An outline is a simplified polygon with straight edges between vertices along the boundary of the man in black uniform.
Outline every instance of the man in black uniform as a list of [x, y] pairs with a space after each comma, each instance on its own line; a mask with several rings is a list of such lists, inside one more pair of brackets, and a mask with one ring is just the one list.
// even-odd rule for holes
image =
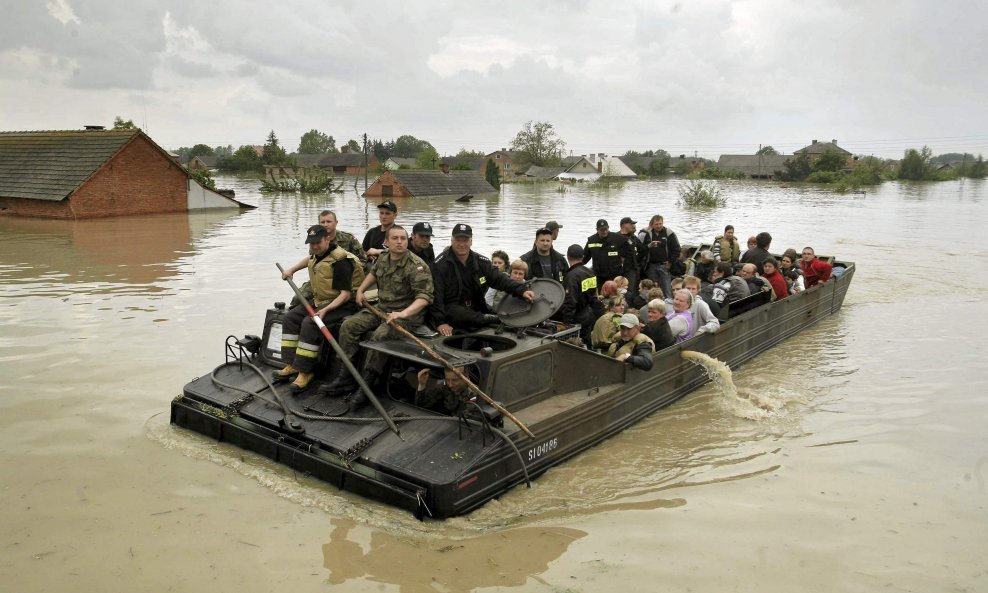
[[655, 282], [661, 287], [666, 298], [670, 298], [672, 293], [671, 280], [671, 266], [680, 257], [681, 247], [676, 234], [664, 226], [664, 218], [660, 215], [655, 215], [651, 218], [649, 228], [639, 233], [639, 237], [646, 251], [645, 276]]
[[627, 242], [618, 234], [609, 233], [609, 225], [605, 219], [599, 219], [596, 224], [597, 232], [589, 237], [584, 247], [583, 264], [593, 261], [593, 270], [596, 276], [598, 287], [602, 287], [604, 283], [622, 274], [624, 267], [624, 259], [634, 257]]
[[593, 273], [582, 263], [583, 255], [583, 250], [578, 244], [572, 244], [567, 251], [567, 261], [569, 266], [564, 275], [565, 297], [559, 314], [562, 321], [568, 324], [578, 323], [581, 327], [580, 336], [584, 343], [589, 345], [592, 328], [596, 320], [600, 315], [595, 312], [594, 305], [600, 302], [597, 296], [597, 281]]
[[535, 294], [526, 288], [525, 284], [513, 280], [493, 266], [488, 258], [472, 251], [472, 228], [466, 224], [458, 224], [453, 227], [451, 246], [437, 258], [433, 271], [435, 290], [435, 300], [429, 312], [438, 332], [445, 336], [451, 336], [454, 328], [470, 330], [497, 322], [498, 318], [488, 306], [484, 298], [488, 287], [503, 290], [517, 297], [533, 302]]
[[537, 278], [550, 278], [562, 282], [564, 273], [568, 267], [566, 260], [563, 255], [553, 249], [551, 231], [547, 228], [542, 228], [536, 231], [535, 247], [520, 257], [528, 266], [526, 280]]
[[431, 241], [433, 234], [431, 225], [427, 222], [419, 222], [414, 225], [408, 248], [411, 252], [418, 256], [429, 265], [430, 269], [434, 266], [436, 257], [434, 251]]
[[629, 258], [625, 258], [623, 274], [628, 280], [629, 284], [625, 298], [629, 303], [636, 299], [638, 295], [640, 278], [640, 268], [645, 254], [644, 247], [640, 239], [636, 235], [636, 226], [637, 222], [630, 217], [623, 217], [620, 223], [620, 234], [628, 244], [629, 248], [633, 255]]
[[372, 263], [384, 251], [388, 230], [394, 225], [398, 210], [397, 206], [392, 200], [387, 200], [378, 205], [380, 225], [373, 227], [367, 231], [362, 242], [362, 247], [366, 254], [368, 261]]

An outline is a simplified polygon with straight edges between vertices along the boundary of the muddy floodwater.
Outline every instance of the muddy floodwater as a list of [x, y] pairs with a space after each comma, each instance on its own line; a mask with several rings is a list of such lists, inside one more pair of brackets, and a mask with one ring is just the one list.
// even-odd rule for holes
[[333, 196], [260, 195], [253, 181], [221, 177], [253, 211], [80, 221], [0, 220], [0, 590], [13, 592], [380, 591], [422, 592], [777, 591], [988, 591], [988, 240], [988, 183], [968, 180], [930, 184], [888, 183], [858, 195], [768, 183], [723, 183], [726, 208], [691, 212], [676, 205], [678, 180], [632, 182], [608, 186], [507, 185], [499, 195], [458, 203], [442, 200], [400, 200], [399, 224], [433, 223], [437, 253], [458, 221], [473, 225], [475, 250], [487, 254], [500, 247], [514, 259], [531, 247], [535, 229], [553, 218], [563, 225], [556, 248], [585, 242], [597, 218], [635, 217], [641, 227], [657, 212], [684, 243], [710, 242], [729, 222], [743, 239], [765, 229], [773, 234], [773, 251], [809, 246], [858, 264], [843, 310], [733, 371], [738, 391], [772, 402], [769, 411], [710, 384], [628, 430], [462, 518], [420, 522], [407, 513], [346, 493], [248, 453], [169, 425], [168, 406], [185, 383], [222, 363], [225, 337], [260, 332], [265, 308], [291, 296], [274, 263], [293, 264], [306, 254], [302, 233], [324, 207], [337, 211], [341, 228], [361, 236], [377, 219], [377, 208], [352, 190]]

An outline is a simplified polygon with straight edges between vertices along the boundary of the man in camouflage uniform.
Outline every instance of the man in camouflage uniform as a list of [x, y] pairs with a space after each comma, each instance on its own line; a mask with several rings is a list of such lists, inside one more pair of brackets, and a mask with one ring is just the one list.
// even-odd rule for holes
[[361, 243], [350, 233], [337, 229], [338, 220], [336, 214], [330, 210], [323, 210], [319, 215], [318, 223], [327, 230], [330, 239], [338, 246], [356, 256], [359, 261], [366, 266], [367, 260], [366, 254], [362, 247]]
[[[356, 303], [362, 306], [366, 300], [365, 292], [372, 284], [377, 283], [379, 302], [377, 307], [392, 321], [408, 329], [415, 328], [423, 323], [426, 307], [434, 301], [433, 279], [428, 265], [420, 258], [408, 250], [408, 233], [402, 226], [394, 225], [388, 231], [385, 243], [387, 249], [375, 261], [356, 292]], [[378, 317], [365, 308], [346, 319], [341, 326], [339, 343], [347, 357], [353, 360], [359, 350], [359, 342], [365, 338], [371, 341], [380, 341], [396, 338], [398, 334]], [[342, 395], [356, 388], [356, 382], [344, 365], [337, 376], [332, 382], [320, 389], [321, 394]], [[383, 367], [383, 355], [368, 350], [365, 365], [365, 379], [369, 385], [374, 385]], [[365, 402], [363, 394], [358, 391], [354, 394], [353, 403], [358, 406]]]

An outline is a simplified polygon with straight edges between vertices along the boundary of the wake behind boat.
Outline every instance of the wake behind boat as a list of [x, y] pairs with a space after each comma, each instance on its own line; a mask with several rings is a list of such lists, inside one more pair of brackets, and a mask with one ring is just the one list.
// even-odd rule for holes
[[[281, 321], [285, 314], [282, 302], [267, 311], [261, 337], [227, 338], [227, 360], [209, 375], [191, 381], [171, 404], [171, 423], [257, 453], [356, 494], [406, 509], [421, 517], [445, 518], [465, 514], [683, 397], [710, 380], [701, 369], [681, 358], [682, 351], [702, 352], [734, 368], [840, 309], [856, 268], [852, 262], [833, 262], [837, 273], [825, 283], [770, 304], [758, 295], [723, 308], [720, 331], [702, 334], [654, 353], [652, 370], [644, 371], [571, 343], [580, 327], [547, 320], [549, 314], [506, 316], [503, 326], [449, 337], [434, 335], [360, 344], [389, 356], [385, 384], [375, 393], [388, 417], [398, 426], [399, 436], [373, 406], [352, 410], [343, 401], [316, 394], [321, 379], [297, 396], [269, 381], [271, 371], [284, 367], [280, 352]], [[468, 407], [467, 413], [454, 417], [413, 406], [417, 372], [425, 368], [437, 373], [443, 367], [423, 345], [466, 372], [479, 389], [509, 410], [536, 438], [482, 402]], [[550, 303], [559, 296], [550, 279], [541, 286], [538, 299]], [[339, 364], [324, 347], [324, 369]]]

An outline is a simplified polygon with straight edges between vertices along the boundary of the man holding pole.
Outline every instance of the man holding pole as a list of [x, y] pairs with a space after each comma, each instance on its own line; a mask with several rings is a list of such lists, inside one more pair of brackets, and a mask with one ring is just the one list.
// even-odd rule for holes
[[[357, 310], [352, 298], [354, 284], [359, 285], [364, 278], [363, 266], [356, 256], [337, 246], [325, 228], [319, 224], [308, 228], [305, 243], [309, 245], [308, 271], [314, 298], [316, 312], [325, 324], [332, 324]], [[323, 340], [321, 331], [307, 312], [305, 305], [299, 304], [288, 311], [282, 322], [282, 359], [287, 366], [273, 374], [276, 382], [286, 381], [293, 375], [298, 375], [291, 386], [292, 393], [300, 393], [306, 388], [313, 378], [319, 348]], [[295, 269], [284, 271], [283, 277], [290, 277]]]
[[[378, 289], [379, 302], [378, 306], [386, 315], [388, 324], [367, 309], [361, 310], [346, 319], [340, 329], [340, 345], [347, 358], [353, 360], [359, 350], [359, 343], [366, 335], [370, 341], [381, 341], [395, 338], [389, 323], [393, 322], [405, 328], [414, 328], [423, 323], [426, 307], [435, 299], [432, 275], [428, 266], [422, 259], [409, 251], [407, 231], [402, 226], [395, 225], [388, 229], [385, 244], [387, 248], [374, 262], [370, 270], [356, 291], [356, 303], [363, 306], [366, 298], [363, 292], [376, 282]], [[320, 393], [331, 395], [343, 395], [357, 388], [356, 380], [345, 367], [341, 366], [339, 373], [330, 383], [320, 388]], [[383, 368], [383, 355], [368, 350], [365, 366], [364, 377], [368, 384], [373, 386]], [[357, 407], [365, 402], [362, 392], [356, 391], [352, 403]]]

